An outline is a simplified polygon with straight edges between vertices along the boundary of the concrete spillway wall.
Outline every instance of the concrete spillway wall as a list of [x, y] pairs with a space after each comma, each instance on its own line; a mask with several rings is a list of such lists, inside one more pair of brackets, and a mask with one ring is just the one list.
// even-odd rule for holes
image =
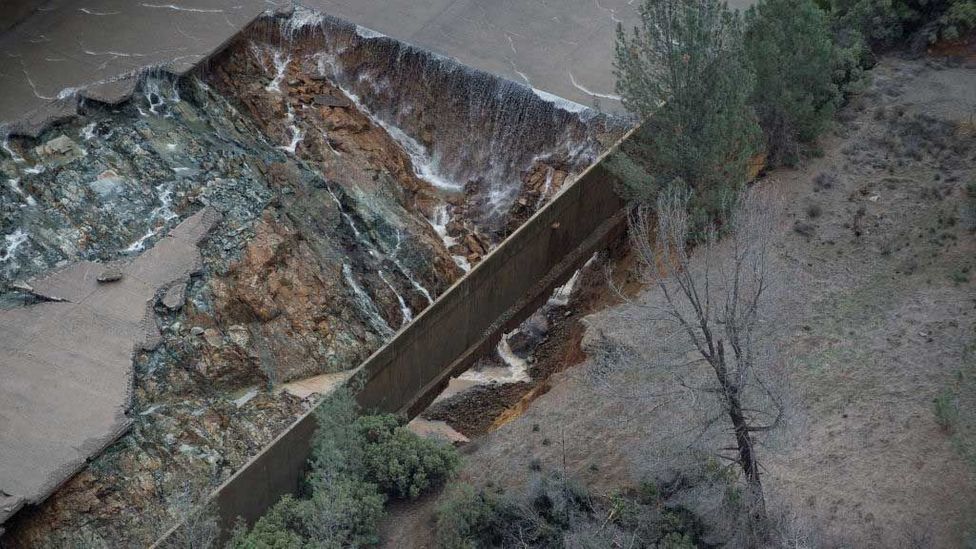
[[[619, 142], [474, 268], [358, 368], [350, 382], [359, 388], [358, 399], [363, 409], [416, 415], [434, 398], [453, 376], [465, 370], [482, 354], [494, 348], [500, 337], [530, 315], [594, 253], [625, 228], [625, 202], [616, 194], [617, 179], [603, 161], [620, 147]], [[251, 524], [283, 495], [298, 491], [305, 469], [316, 424], [312, 409], [219, 488], [211, 497], [224, 533], [230, 530], [239, 516]]]

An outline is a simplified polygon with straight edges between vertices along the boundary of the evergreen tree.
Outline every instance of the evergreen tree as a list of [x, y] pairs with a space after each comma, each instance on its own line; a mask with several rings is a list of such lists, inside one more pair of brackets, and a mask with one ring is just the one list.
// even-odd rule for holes
[[761, 137], [755, 114], [749, 104], [754, 78], [742, 48], [742, 28], [739, 16], [717, 0], [644, 0], [639, 9], [640, 23], [630, 34], [618, 25], [615, 53], [617, 88], [626, 108], [644, 120], [641, 139], [646, 145], [645, 152], [653, 178], [632, 182], [630, 191], [645, 199], [676, 178], [695, 186], [711, 213], [717, 212], [721, 201], [718, 197], [741, 186], [747, 179], [749, 161], [760, 151]]
[[766, 137], [771, 162], [775, 164], [793, 164], [799, 159], [799, 145], [812, 143], [829, 125], [841, 98], [840, 91], [834, 82], [835, 52], [827, 15], [810, 0], [763, 0], [749, 9], [746, 16], [745, 48], [756, 75], [753, 103]]

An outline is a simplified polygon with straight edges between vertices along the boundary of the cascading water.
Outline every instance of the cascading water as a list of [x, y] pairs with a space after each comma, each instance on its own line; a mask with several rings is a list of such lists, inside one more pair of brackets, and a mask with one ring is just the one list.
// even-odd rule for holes
[[395, 294], [399, 304], [402, 316], [402, 325], [408, 324], [413, 318], [413, 312], [407, 304], [402, 296], [393, 284], [391, 284], [381, 269], [378, 273], [380, 278], [393, 293]]
[[346, 282], [356, 297], [362, 311], [364, 311], [375, 328], [386, 337], [392, 336], [394, 331], [381, 315], [374, 301], [356, 280], [352, 272], [350, 264], [343, 264], [342, 271]]
[[29, 234], [22, 229], [18, 229], [11, 234], [5, 235], [4, 239], [5, 243], [4, 249], [0, 251], [0, 262], [7, 262], [13, 258], [17, 249], [27, 241], [28, 241]]
[[158, 71], [150, 71], [143, 79], [140, 87], [145, 100], [148, 106], [148, 113], [140, 106], [136, 106], [142, 116], [156, 115], [169, 117], [173, 115], [169, 110], [170, 106], [177, 104], [181, 101], [177, 79], [169, 74]]
[[[245, 30], [238, 43], [213, 62], [216, 70], [210, 81], [225, 94], [236, 97], [280, 144], [278, 149], [316, 166], [331, 179], [326, 189], [358, 246], [371, 258], [365, 270], [356, 270], [373, 281], [366, 285], [344, 274], [362, 309], [375, 326], [379, 317], [387, 324], [412, 318], [419, 310], [406, 295], [416, 291], [430, 305], [435, 296], [405, 262], [400, 250], [401, 228], [391, 227], [395, 241], [369, 229], [371, 219], [388, 215], [386, 206], [370, 213], [377, 190], [363, 194], [364, 178], [356, 172], [380, 160], [370, 179], [375, 182], [391, 176], [407, 193], [398, 200], [402, 206], [420, 214], [460, 272], [468, 271], [502, 238], [558, 192], [567, 179], [587, 166], [604, 146], [624, 129], [621, 122], [550, 94], [460, 65], [454, 61], [306, 9], [296, 8], [290, 15], [270, 14]], [[392, 158], [377, 158], [390, 144], [363, 143], [359, 134], [379, 129], [395, 148]], [[242, 85], [254, 68], [265, 81], [260, 90]], [[511, 364], [518, 364], [501, 346], [498, 354]], [[379, 303], [393, 301], [399, 315]], [[333, 186], [347, 190], [341, 201]], [[408, 161], [406, 172], [398, 155]]]
[[462, 65], [457, 62], [348, 23], [298, 7], [290, 17], [270, 17], [256, 25], [249, 34], [294, 50], [293, 62], [316, 68], [320, 76], [330, 78], [360, 109], [383, 127], [408, 153], [418, 176], [446, 192], [463, 192], [481, 197], [467, 203], [464, 215], [491, 233], [502, 230], [523, 186], [526, 172], [545, 159], [567, 172], [576, 172], [589, 165], [602, 148], [600, 135], [619, 133], [624, 126], [618, 121], [552, 95]]
[[281, 92], [280, 85], [285, 76], [285, 72], [291, 61], [291, 56], [283, 53], [277, 50], [273, 50], [272, 55], [272, 61], [276, 72], [274, 77], [265, 89], [271, 91], [279, 93]]
[[287, 106], [287, 117], [288, 129], [291, 134], [291, 140], [288, 145], [278, 147], [282, 150], [293, 155], [296, 153], [297, 147], [304, 137], [304, 132], [298, 126], [294, 124], [295, 118], [295, 114], [292, 107], [289, 103]]
[[151, 211], [149, 217], [150, 228], [147, 233], [134, 242], [122, 252], [127, 253], [133, 253], [141, 251], [145, 249], [145, 243], [150, 239], [156, 236], [166, 223], [180, 217], [172, 209], [172, 189], [170, 184], [165, 183], [156, 187], [157, 195], [159, 198], [160, 205]]

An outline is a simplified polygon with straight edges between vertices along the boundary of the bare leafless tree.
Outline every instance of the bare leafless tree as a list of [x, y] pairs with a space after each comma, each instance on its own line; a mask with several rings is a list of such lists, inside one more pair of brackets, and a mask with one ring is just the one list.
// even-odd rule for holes
[[[769, 541], [769, 522], [765, 502], [759, 446], [784, 426], [789, 396], [787, 372], [782, 362], [777, 360], [763, 319], [774, 289], [778, 288], [778, 270], [772, 267], [772, 244], [778, 208], [772, 195], [753, 190], [740, 193], [721, 226], [710, 224], [704, 230], [694, 227], [689, 213], [692, 191], [679, 184], [662, 191], [655, 205], [636, 205], [630, 216], [630, 238], [648, 284], [659, 289], [659, 297], [632, 301], [627, 313], [634, 324], [649, 326], [640, 337], [645, 345], [667, 345], [680, 359], [671, 362], [659, 355], [636, 351], [629, 354], [666, 371], [664, 389], [655, 395], [655, 405], [694, 402], [701, 412], [684, 418], [696, 424], [683, 426], [685, 448], [691, 448], [707, 437], [715, 460], [741, 472], [751, 543]], [[622, 362], [627, 351], [604, 349], [605, 362]], [[652, 330], [669, 334], [663, 338], [651, 335]], [[625, 344], [639, 347], [640, 341]]]

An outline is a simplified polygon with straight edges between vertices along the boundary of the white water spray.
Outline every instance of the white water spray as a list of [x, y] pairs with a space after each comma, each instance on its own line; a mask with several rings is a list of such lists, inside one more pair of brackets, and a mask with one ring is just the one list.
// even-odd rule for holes
[[514, 331], [503, 335], [496, 348], [499, 357], [507, 367], [501, 368], [494, 367], [477, 370], [468, 370], [456, 379], [482, 384], [494, 383], [505, 384], [531, 381], [528, 371], [529, 367], [527, 361], [519, 357], [512, 351], [508, 339], [518, 331]]
[[292, 155], [295, 155], [297, 147], [304, 137], [304, 132], [299, 128], [295, 122], [295, 118], [294, 111], [290, 103], [287, 103], [287, 120], [289, 124], [289, 130], [291, 134], [291, 140], [287, 146], [279, 146], [278, 148]]
[[28, 206], [36, 206], [36, 200], [22, 189], [19, 184], [19, 178], [14, 179], [9, 179], [8, 182], [9, 187], [16, 193], [22, 197], [23, 197], [25, 201]]
[[18, 229], [5, 237], [5, 246], [4, 250], [0, 251], [0, 262], [5, 263], [13, 259], [17, 249], [22, 245], [28, 241], [29, 234], [22, 229]]
[[[433, 218], [428, 220], [445, 245], [448, 250], [457, 244], [457, 239], [449, 235], [447, 225], [451, 219], [451, 214], [448, 204], [443, 204], [434, 209]], [[459, 267], [465, 272], [469, 272], [472, 266], [466, 257], [458, 255], [452, 255], [452, 258]]]
[[402, 319], [402, 325], [405, 326], [413, 319], [413, 312], [407, 304], [402, 296], [396, 288], [386, 278], [382, 270], [381, 269], [378, 273], [381, 280], [387, 285], [397, 298], [401, 309]]
[[275, 49], [272, 53], [272, 63], [275, 70], [275, 76], [266, 87], [266, 91], [277, 93], [281, 93], [280, 85], [284, 78], [287, 69], [292, 59], [290, 55], [286, 55], [279, 50]]
[[365, 291], [354, 278], [350, 265], [343, 263], [343, 273], [346, 283], [352, 290], [362, 310], [367, 316], [374, 328], [385, 338], [392, 336], [395, 332], [383, 318], [380, 314], [378, 308], [373, 300]]
[[144, 250], [146, 242], [158, 234], [159, 230], [163, 228], [166, 223], [178, 217], [178, 215], [171, 209], [172, 203], [172, 190], [166, 182], [156, 187], [156, 190], [159, 194], [160, 205], [152, 210], [148, 217], [150, 228], [145, 234], [134, 242], [122, 252], [125, 253], [136, 253]]
[[15, 163], [23, 163], [27, 161], [15, 151], [9, 144], [9, 138], [5, 137], [0, 144], [4, 151], [8, 153], [8, 154]]

